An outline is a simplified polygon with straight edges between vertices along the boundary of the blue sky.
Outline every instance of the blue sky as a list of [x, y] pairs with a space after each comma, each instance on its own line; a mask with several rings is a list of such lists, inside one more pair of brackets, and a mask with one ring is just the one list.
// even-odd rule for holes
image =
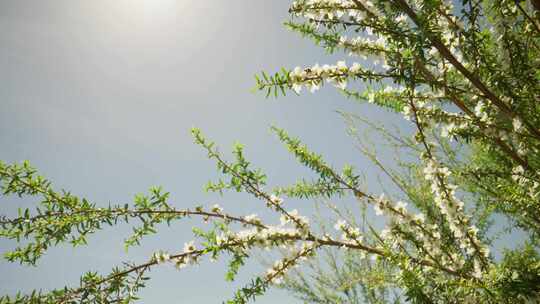
[[[280, 0], [271, 1], [159, 0], [29, 1], [0, 1], [0, 159], [10, 162], [28, 160], [57, 186], [101, 204], [131, 202], [134, 195], [158, 184], [171, 193], [171, 200], [178, 208], [219, 203], [227, 210], [240, 214], [258, 213], [268, 215], [261, 203], [244, 194], [227, 194], [222, 197], [202, 192], [203, 186], [217, 175], [214, 165], [193, 142], [188, 130], [194, 126], [200, 128], [227, 153], [235, 140], [246, 144], [246, 155], [255, 165], [264, 169], [272, 185], [284, 185], [309, 174], [308, 170], [300, 166], [269, 131], [269, 126], [276, 125], [299, 137], [336, 167], [351, 163], [362, 169], [366, 176], [373, 177], [377, 174], [354, 147], [352, 140], [346, 135], [344, 122], [335, 111], [342, 110], [385, 122], [395, 122], [395, 116], [370, 106], [351, 103], [329, 86], [314, 95], [308, 93], [267, 100], [263, 95], [249, 91], [254, 85], [253, 75], [261, 71], [276, 71], [280, 68], [335, 62], [338, 57], [328, 55], [321, 49], [283, 27], [290, 1]], [[35, 268], [0, 262], [0, 293], [14, 294], [18, 290], [47, 289], [76, 284], [83, 271], [94, 270], [105, 273], [125, 260], [143, 262], [157, 249], [181, 250], [184, 242], [191, 240], [191, 226], [203, 224], [189, 220], [163, 228], [157, 236], [146, 239], [142, 246], [124, 253], [122, 240], [129, 235], [129, 227], [109, 228], [91, 237], [89, 246], [73, 249], [67, 246], [52, 249]], [[234, 284], [224, 282], [225, 264], [204, 262], [199, 267], [177, 271], [172, 267], [164, 266], [153, 270], [151, 283], [142, 293], [142, 303], [218, 303], [232, 296], [235, 287], [242, 286], [248, 279], [264, 270], [256, 261], [248, 264]], [[257, 303], [299, 303], [284, 292], [272, 290]], [[2, 198], [2, 213], [12, 213], [20, 206], [32, 206], [32, 201]], [[313, 201], [293, 201], [286, 208], [296, 208], [308, 214], [313, 213]], [[2, 253], [13, 247], [13, 243], [2, 240], [0, 246]]]

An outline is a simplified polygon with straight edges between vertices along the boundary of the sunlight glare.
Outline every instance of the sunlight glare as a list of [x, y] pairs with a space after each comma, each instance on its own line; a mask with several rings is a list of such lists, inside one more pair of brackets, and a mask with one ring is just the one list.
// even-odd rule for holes
[[132, 17], [153, 20], [171, 16], [181, 10], [185, 12], [188, 1], [184, 0], [116, 0], [111, 3], [115, 3], [115, 9], [121, 11], [125, 14], [131, 15]]

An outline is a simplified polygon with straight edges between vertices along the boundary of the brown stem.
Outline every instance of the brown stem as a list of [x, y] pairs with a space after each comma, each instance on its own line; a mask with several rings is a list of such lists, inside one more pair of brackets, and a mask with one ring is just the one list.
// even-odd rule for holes
[[[446, 60], [447, 60], [464, 76], [495, 105], [510, 119], [512, 119], [518, 115], [511, 110], [504, 102], [491, 91], [487, 87], [482, 81], [461, 64], [444, 44], [436, 37], [426, 32], [426, 36], [430, 40], [432, 44]], [[391, 0], [395, 3], [402, 8], [402, 9], [411, 19], [417, 26], [422, 27], [421, 23], [418, 16], [405, 0]], [[526, 120], [522, 119], [523, 123], [532, 134], [540, 141], [540, 131], [538, 130]]]

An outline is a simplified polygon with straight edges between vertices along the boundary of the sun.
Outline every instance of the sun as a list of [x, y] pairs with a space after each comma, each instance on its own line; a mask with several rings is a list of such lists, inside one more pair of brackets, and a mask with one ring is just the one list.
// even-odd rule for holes
[[152, 19], [157, 19], [169, 16], [186, 10], [189, 2], [185, 0], [117, 0], [112, 2], [116, 11], [120, 11], [124, 14], [128, 14], [135, 18]]
[[169, 10], [169, 9], [178, 7], [180, 3], [186, 2], [181, 0], [121, 0], [121, 1], [125, 7], [129, 7], [129, 9], [146, 11], [150, 13], [154, 12], [165, 11]]

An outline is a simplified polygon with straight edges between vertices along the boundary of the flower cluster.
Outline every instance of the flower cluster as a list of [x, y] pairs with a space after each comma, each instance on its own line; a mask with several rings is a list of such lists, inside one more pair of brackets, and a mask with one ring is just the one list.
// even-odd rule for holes
[[[360, 21], [365, 18], [366, 14], [361, 10], [359, 10], [354, 1], [348, 0], [304, 0], [302, 1], [294, 1], [290, 10], [296, 17], [303, 17], [314, 21], [327, 20], [336, 20], [348, 16], [356, 21]], [[373, 8], [373, 3], [369, 1], [360, 1], [365, 3], [367, 7]]]
[[357, 56], [365, 60], [368, 57], [365, 55], [372, 55], [385, 58], [384, 57], [390, 50], [387, 48], [385, 36], [380, 36], [376, 39], [371, 39], [368, 37], [364, 37], [360, 36], [352, 38], [349, 38], [345, 36], [341, 36], [336, 46], [340, 47], [349, 52], [349, 56]]
[[276, 206], [280, 206], [283, 202], [283, 199], [273, 194], [271, 195], [270, 196], [270, 200], [269, 198], [270, 203]]
[[169, 262], [170, 260], [170, 256], [168, 253], [161, 251], [160, 251], [153, 254], [153, 260], [160, 264], [163, 263]]
[[305, 216], [299, 215], [298, 210], [294, 209], [294, 210], [287, 212], [287, 214], [282, 214], [280, 217], [280, 221], [281, 225], [285, 226], [289, 223], [292, 223], [300, 227], [297, 227], [304, 230], [310, 229], [309, 228], [309, 220], [310, 219]]
[[346, 221], [342, 220], [338, 220], [334, 227], [337, 230], [343, 232], [341, 239], [345, 242], [351, 244], [358, 244], [362, 243], [363, 239], [362, 233], [358, 227], [355, 227], [347, 223]]
[[375, 200], [373, 207], [376, 215], [387, 215], [391, 226], [382, 230], [379, 237], [393, 249], [398, 250], [404, 247], [407, 240], [411, 240], [410, 234], [414, 236], [414, 242], [418, 251], [427, 257], [432, 262], [452, 270], [460, 269], [465, 263], [464, 259], [456, 253], [450, 253], [449, 249], [443, 249], [443, 244], [441, 238], [440, 227], [435, 224], [427, 224], [425, 215], [421, 213], [414, 214], [407, 211], [407, 203], [399, 201], [394, 204], [382, 194], [379, 198]]
[[179, 254], [173, 256], [166, 252], [160, 251], [157, 252], [152, 255], [151, 263], [152, 262], [159, 264], [168, 263], [170, 262], [175, 264], [175, 266], [179, 269], [183, 268], [189, 265], [197, 264], [201, 252], [197, 251], [194, 241], [184, 243], [183, 253]]
[[301, 248], [289, 256], [276, 261], [271, 268], [267, 269], [265, 276], [267, 281], [271, 282], [273, 284], [278, 285], [283, 282], [282, 278], [287, 272], [290, 268], [297, 266], [299, 261], [306, 260], [308, 256], [314, 255], [314, 250], [317, 247], [312, 243], [302, 243]]
[[338, 88], [344, 89], [346, 88], [349, 69], [343, 60], [334, 65], [326, 65], [320, 66], [317, 64], [310, 68], [303, 69], [298, 66], [289, 73], [292, 89], [299, 94], [303, 86], [305, 86], [312, 92], [318, 91], [325, 79], [329, 82], [333, 82]]
[[346, 61], [339, 61], [334, 65], [321, 65], [317, 64], [308, 68], [295, 67], [289, 74], [290, 87], [297, 93], [301, 92], [303, 85], [312, 92], [318, 91], [325, 81], [332, 84], [336, 87], [343, 90], [347, 87], [348, 80], [353, 79], [363, 79], [380, 80], [388, 76], [387, 74], [370, 71], [363, 68], [360, 64], [355, 62], [351, 66], [347, 66]]
[[261, 220], [258, 216], [257, 214], [253, 214], [245, 216], [242, 218], [247, 222], [256, 225], [262, 225], [262, 221]]
[[[474, 226], [469, 226], [469, 218], [464, 211], [464, 203], [456, 197], [455, 191], [457, 187], [448, 182], [448, 178], [451, 173], [448, 168], [441, 166], [435, 161], [431, 159], [427, 161], [427, 164], [424, 170], [425, 177], [431, 184], [431, 190], [434, 196], [434, 201], [442, 214], [446, 217], [446, 221], [449, 227], [460, 246], [468, 255], [473, 255], [477, 258], [475, 264], [480, 265], [480, 261], [485, 261], [489, 256], [489, 249], [479, 240], [477, 235], [478, 229]], [[480, 277], [481, 273], [478, 270], [480, 266], [476, 266], [475, 275]]]
[[243, 244], [264, 249], [270, 249], [275, 246], [288, 245], [294, 244], [296, 240], [303, 238], [303, 233], [297, 229], [278, 226], [267, 226], [263, 229], [259, 228], [254, 228], [243, 230], [236, 232], [228, 231], [230, 232], [223, 232], [216, 237], [216, 242], [219, 247], [225, 244]]

